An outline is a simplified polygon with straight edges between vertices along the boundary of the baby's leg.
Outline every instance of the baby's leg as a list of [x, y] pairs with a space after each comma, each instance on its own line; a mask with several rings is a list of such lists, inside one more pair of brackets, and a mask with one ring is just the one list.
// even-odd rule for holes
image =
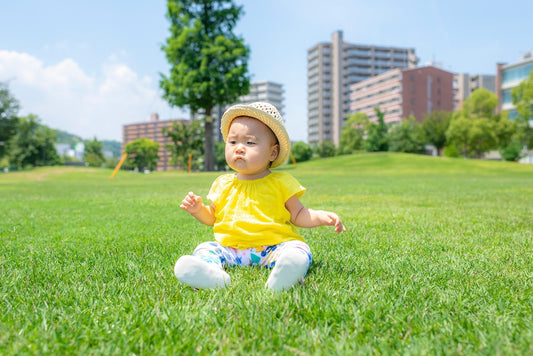
[[178, 280], [183, 283], [195, 288], [210, 289], [219, 287], [223, 288], [227, 285], [229, 285], [231, 280], [229, 275], [223, 269], [223, 264], [227, 263], [228, 256], [224, 248], [216, 242], [206, 242], [197, 246], [192, 256], [188, 255], [180, 257], [176, 263], [174, 269], [175, 274]]
[[312, 261], [312, 255], [309, 246], [305, 243], [298, 240], [284, 242], [276, 247], [270, 254], [267, 259], [269, 262], [267, 266], [274, 266], [270, 275], [266, 283], [266, 287], [275, 291], [282, 291], [290, 288], [295, 284], [303, 279]]

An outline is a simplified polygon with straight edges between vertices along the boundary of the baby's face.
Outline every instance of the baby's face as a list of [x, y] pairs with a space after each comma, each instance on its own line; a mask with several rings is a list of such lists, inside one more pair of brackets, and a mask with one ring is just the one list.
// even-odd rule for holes
[[270, 163], [276, 159], [279, 151], [279, 146], [273, 133], [268, 127], [259, 120], [249, 117], [238, 117], [233, 120], [230, 126], [226, 142], [225, 151], [225, 157], [229, 166], [240, 174], [241, 178], [248, 179], [255, 179], [260, 178], [268, 174]]

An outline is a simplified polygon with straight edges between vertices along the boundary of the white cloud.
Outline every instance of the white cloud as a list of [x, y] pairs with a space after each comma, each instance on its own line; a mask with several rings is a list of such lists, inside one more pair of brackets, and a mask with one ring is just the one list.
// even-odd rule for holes
[[39, 116], [44, 124], [52, 128], [59, 129], [90, 139], [95, 136], [100, 140], [105, 139], [122, 140], [122, 125], [131, 123], [147, 121], [152, 112], [159, 112], [161, 118], [166, 119], [186, 116], [175, 109], [171, 109], [160, 97], [158, 90], [158, 83], [148, 76], [140, 77], [130, 68], [112, 56], [109, 62], [102, 65], [101, 72], [96, 75], [88, 75], [71, 57], [52, 65], [46, 65], [38, 59], [26, 53], [0, 50], [0, 82], [9, 82], [10, 91], [19, 101], [21, 105], [20, 115], [35, 114]]

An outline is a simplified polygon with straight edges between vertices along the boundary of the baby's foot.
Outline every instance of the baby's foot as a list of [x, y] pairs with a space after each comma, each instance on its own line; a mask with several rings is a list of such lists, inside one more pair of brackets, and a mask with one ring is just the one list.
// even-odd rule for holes
[[308, 268], [309, 261], [308, 256], [301, 252], [297, 251], [285, 251], [278, 259], [266, 283], [266, 287], [275, 291], [282, 291], [290, 288], [295, 284], [303, 279]]
[[179, 258], [175, 265], [174, 270], [177, 279], [181, 282], [195, 288], [207, 289], [211, 289], [219, 287], [222, 288], [230, 284], [230, 276], [222, 269], [195, 256], [186, 255]]

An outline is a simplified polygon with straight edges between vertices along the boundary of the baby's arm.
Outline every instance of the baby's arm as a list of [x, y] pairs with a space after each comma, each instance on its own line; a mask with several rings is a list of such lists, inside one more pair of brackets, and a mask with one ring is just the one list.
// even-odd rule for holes
[[191, 192], [189, 192], [185, 198], [184, 198], [180, 207], [188, 212], [198, 220], [203, 223], [207, 225], [213, 226], [215, 221], [214, 209], [214, 205], [206, 206], [202, 201], [202, 197], [198, 196]]
[[332, 212], [327, 211], [315, 210], [304, 207], [296, 195], [294, 195], [288, 199], [285, 205], [291, 216], [291, 221], [295, 226], [308, 228], [326, 225], [335, 226], [335, 232], [339, 233], [346, 230], [339, 216]]

